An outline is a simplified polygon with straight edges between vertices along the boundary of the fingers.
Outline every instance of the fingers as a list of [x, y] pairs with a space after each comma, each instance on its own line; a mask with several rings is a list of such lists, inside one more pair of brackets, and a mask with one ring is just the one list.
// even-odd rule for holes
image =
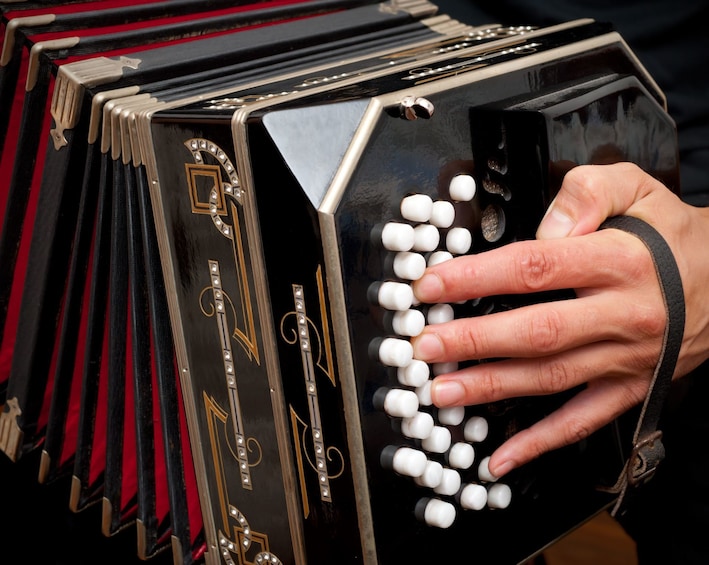
[[619, 284], [638, 274], [654, 272], [650, 255], [640, 241], [631, 235], [611, 230], [586, 235], [583, 239], [559, 239], [551, 241], [530, 241], [518, 242], [496, 249], [475, 255], [462, 256], [428, 268], [424, 276], [413, 283], [412, 287], [417, 298], [423, 303], [440, 302], [453, 302], [486, 296], [506, 294], [523, 294], [542, 291]]
[[489, 463], [489, 469], [495, 476], [502, 476], [511, 470], [531, 461], [543, 453], [574, 443], [587, 437], [641, 401], [644, 397], [643, 387], [647, 384], [643, 378], [634, 378], [631, 384], [627, 380], [613, 379], [605, 379], [582, 391], [557, 410], [529, 428], [514, 435], [494, 452]]
[[[626, 255], [627, 250], [619, 250], [613, 257], [623, 256], [620, 261], [611, 261], [605, 269], [600, 258], [595, 262], [600, 271], [607, 271], [602, 289], [591, 288], [597, 272], [585, 265], [585, 270], [576, 269], [572, 261], [568, 268], [584, 288], [579, 291], [579, 298], [541, 303], [479, 317], [463, 318], [444, 323], [426, 326], [423, 333], [411, 339], [415, 358], [431, 363], [510, 357], [538, 357], [556, 353], [591, 343], [610, 340], [622, 342], [647, 341], [659, 347], [666, 322], [666, 314], [651, 258], [643, 245], [634, 237], [618, 233], [607, 237], [626, 237], [637, 250], [630, 256]], [[437, 291], [443, 302], [455, 302], [463, 297], [456, 292], [457, 274], [441, 268], [434, 276], [445, 290]], [[544, 282], [544, 289], [554, 288], [560, 280], [562, 288], [566, 283], [564, 269], [560, 266], [557, 273], [545, 275], [553, 283]], [[496, 294], [506, 294], [518, 289], [519, 282], [501, 280]], [[489, 290], [498, 283], [488, 280], [476, 285], [473, 280], [468, 283], [476, 291]], [[501, 278], [505, 278], [505, 261], [493, 261], [498, 264]], [[629, 296], [624, 289], [633, 288], [633, 293]], [[600, 233], [591, 236], [603, 241]], [[471, 256], [470, 263], [477, 259]], [[568, 239], [558, 243], [573, 241]]]
[[635, 165], [628, 163], [621, 163], [612, 165], [592, 165], [575, 167], [568, 172], [564, 178], [561, 189], [550, 206], [537, 231], [537, 239], [552, 239], [585, 234], [595, 231], [606, 218], [627, 213], [631, 207], [654, 191], [661, 189], [668, 192], [661, 184], [650, 177]]
[[[556, 393], [571, 389], [588, 382], [588, 386], [554, 412], [527, 429], [517, 433], [496, 450], [491, 459], [490, 470], [494, 475], [501, 476], [548, 451], [574, 443], [586, 437], [642, 401], [647, 393], [649, 378], [657, 361], [654, 348], [642, 343], [631, 348], [619, 343], [599, 343], [554, 356], [533, 360], [509, 360], [479, 365], [434, 378], [431, 389], [431, 396], [435, 405], [440, 406], [484, 404], [514, 397]], [[604, 377], [592, 379], [601, 373]]]
[[[604, 294], [598, 294], [579, 299], [537, 304], [479, 317], [457, 319], [449, 322], [427, 326], [422, 334], [412, 339], [415, 358], [431, 363], [511, 357], [537, 358], [597, 342], [609, 340], [626, 342], [630, 340], [661, 337], [666, 315], [660, 304], [653, 316], [649, 317], [645, 309], [650, 306], [641, 305], [642, 316], [634, 313], [634, 306], [627, 304], [622, 308], [618, 308], [619, 293], [609, 291]], [[629, 319], [637, 319], [633, 333], [629, 337], [627, 324]]]
[[644, 342], [630, 346], [621, 343], [603, 342], [560, 354], [534, 359], [514, 359], [480, 364], [436, 377], [431, 384], [431, 397], [435, 405], [440, 407], [485, 404], [509, 398], [550, 394], [565, 391], [598, 378], [619, 380], [631, 379], [641, 375], [651, 375], [657, 360], [656, 349]]

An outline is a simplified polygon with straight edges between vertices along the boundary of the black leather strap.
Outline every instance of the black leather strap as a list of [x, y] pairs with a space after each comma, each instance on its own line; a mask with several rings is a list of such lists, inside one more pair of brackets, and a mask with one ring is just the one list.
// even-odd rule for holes
[[617, 513], [629, 486], [630, 488], [648, 481], [654, 474], [657, 467], [665, 455], [661, 432], [658, 427], [660, 417], [671, 382], [682, 342], [685, 322], [685, 305], [681, 277], [673, 255], [667, 243], [654, 228], [642, 220], [628, 216], [618, 216], [609, 219], [601, 225], [602, 229], [614, 228], [633, 234], [643, 242], [651, 253], [662, 292], [667, 314], [667, 320], [661, 353], [647, 395], [643, 404], [633, 438], [632, 452], [618, 481], [613, 490], [620, 495], [611, 514]]

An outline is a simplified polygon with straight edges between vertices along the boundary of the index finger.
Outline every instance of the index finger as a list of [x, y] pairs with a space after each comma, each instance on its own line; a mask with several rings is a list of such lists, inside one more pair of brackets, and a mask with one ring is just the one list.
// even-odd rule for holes
[[413, 282], [412, 286], [415, 297], [423, 303], [444, 302], [457, 302], [474, 298], [507, 294], [526, 294], [550, 290], [590, 287], [602, 284], [606, 286], [628, 282], [628, 265], [638, 265], [651, 260], [648, 252], [637, 238], [614, 230], [609, 230], [572, 238], [515, 242], [499, 248], [474, 255], [461, 256], [428, 268], [420, 279]]

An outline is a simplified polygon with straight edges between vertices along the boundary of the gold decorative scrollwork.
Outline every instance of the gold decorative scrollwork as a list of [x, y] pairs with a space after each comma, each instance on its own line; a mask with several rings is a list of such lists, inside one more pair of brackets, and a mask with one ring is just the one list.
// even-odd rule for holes
[[[236, 542], [229, 538], [222, 532], [218, 533], [221, 556], [227, 565], [282, 565], [281, 560], [273, 553], [268, 550], [268, 537], [260, 534], [251, 532], [245, 519], [237, 509], [233, 508], [235, 518], [240, 524], [234, 527]], [[240, 518], [245, 522], [239, 521]]]
[[[200, 293], [199, 298], [200, 310], [205, 317], [212, 317], [217, 315], [217, 308], [214, 303], [214, 291], [213, 287], [206, 287]], [[223, 290], [221, 294], [223, 301], [224, 312], [230, 314], [234, 324], [234, 326], [238, 318], [235, 306], [231, 298], [227, 292]], [[230, 332], [230, 337], [238, 341], [239, 336], [238, 331], [235, 329]]]
[[[307, 518], [310, 512], [309, 501], [305, 484], [305, 462], [315, 471], [318, 472], [323, 472], [323, 462], [315, 456], [315, 462], [308, 449], [308, 424], [302, 419], [298, 415], [291, 404], [290, 409], [291, 422], [294, 439], [294, 444], [296, 455], [296, 462], [299, 474], [301, 493], [303, 504], [304, 517]], [[327, 474], [327, 480], [340, 478], [345, 468], [345, 463], [344, 456], [338, 448], [332, 446], [325, 449], [325, 456], [328, 462], [334, 462], [336, 458], [340, 460], [336, 471], [326, 468], [324, 470]], [[323, 499], [331, 502], [331, 494], [330, 499]]]
[[[302, 323], [308, 326], [307, 330], [309, 335], [315, 342], [310, 347], [311, 354], [315, 356], [313, 360], [315, 366], [332, 381], [334, 381], [333, 375], [328, 372], [328, 366], [324, 364], [323, 353], [324, 349], [322, 339], [315, 325], [310, 318], [306, 316], [302, 319]], [[287, 313], [281, 320], [280, 325], [280, 333], [283, 340], [290, 345], [296, 345], [301, 338], [298, 331], [307, 331], [296, 321], [296, 327], [289, 327], [289, 324], [297, 319], [298, 313], [294, 311]]]
[[[206, 410], [210, 444], [215, 474], [215, 480], [222, 522], [222, 527], [218, 527], [219, 548], [223, 561], [229, 565], [257, 565], [261, 564], [280, 565], [282, 561], [269, 550], [268, 535], [252, 530], [246, 517], [237, 507], [230, 503], [228, 492], [229, 483], [225, 470], [225, 459], [228, 455], [227, 451], [238, 460], [233, 448], [229, 445], [226, 424], [229, 414], [219, 407], [214, 399], [203, 393], [203, 398]], [[262, 448], [253, 440], [260, 453]], [[226, 450], [223, 443], [227, 444]]]
[[[233, 434], [235, 439], [234, 454], [238, 462], [241, 475], [241, 483], [243, 488], [252, 490], [252, 483], [250, 475], [250, 466], [248, 457], [251, 447], [245, 433], [242, 416], [242, 412], [237, 385], [237, 378], [229, 331], [229, 326], [226, 316], [226, 303], [225, 294], [222, 288], [220, 270], [218, 261], [209, 261], [209, 269], [212, 287], [213, 307], [213, 314], [216, 319], [218, 332], [222, 350], [222, 358], [233, 426]], [[258, 441], [253, 440], [257, 446]]]
[[235, 167], [225, 152], [216, 144], [206, 139], [194, 138], [186, 141], [185, 145], [191, 153], [195, 162], [185, 164], [187, 183], [193, 214], [209, 215], [215, 228], [220, 234], [231, 242], [233, 254], [238, 293], [236, 302], [232, 302], [232, 307], [235, 313], [234, 330], [233, 334], [249, 357], [257, 363], [261, 363], [256, 336], [255, 322], [249, 277], [250, 268], [247, 256], [243, 230], [243, 202], [246, 194], [241, 188]]
[[[280, 328], [281, 337], [286, 343], [299, 346], [301, 356], [305, 389], [309, 414], [307, 421], [299, 416], [292, 404], [290, 408], [292, 429], [305, 518], [309, 515], [310, 507], [305, 482], [306, 462], [317, 474], [321, 501], [332, 502], [330, 479], [336, 479], [343, 473], [345, 466], [344, 454], [337, 447], [326, 447], [319, 402], [316, 378], [317, 369], [327, 377], [332, 386], [336, 386], [323, 281], [321, 268], [317, 270], [316, 277], [318, 289], [322, 335], [315, 323], [308, 316], [303, 285], [292, 284], [294, 310], [285, 314], [281, 319]], [[328, 468], [334, 461], [338, 468], [335, 472]], [[308, 445], [312, 445], [312, 449], [308, 449]]]
[[[322, 268], [318, 267], [316, 274], [316, 281], [318, 292], [318, 302], [320, 309], [320, 321], [322, 332], [318, 331], [316, 325], [306, 315], [306, 320], [313, 332], [317, 341], [317, 347], [311, 347], [311, 352], [315, 351], [316, 358], [315, 359], [316, 365], [329, 380], [334, 388], [337, 386], [335, 376], [331, 340], [331, 336], [327, 314], [327, 302], [322, 274]], [[296, 344], [299, 338], [297, 329], [287, 330], [286, 326], [289, 321], [291, 316], [295, 316], [297, 312], [293, 311], [288, 313], [281, 319], [280, 328], [281, 335], [285, 342], [292, 345]]]

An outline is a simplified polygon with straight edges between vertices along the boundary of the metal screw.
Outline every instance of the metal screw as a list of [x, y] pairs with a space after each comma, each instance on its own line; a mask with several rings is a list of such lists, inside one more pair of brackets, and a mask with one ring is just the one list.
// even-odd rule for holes
[[425, 98], [421, 97], [408, 96], [400, 101], [400, 114], [402, 118], [409, 120], [415, 120], [418, 118], [430, 119], [434, 112], [434, 107], [432, 103]]

